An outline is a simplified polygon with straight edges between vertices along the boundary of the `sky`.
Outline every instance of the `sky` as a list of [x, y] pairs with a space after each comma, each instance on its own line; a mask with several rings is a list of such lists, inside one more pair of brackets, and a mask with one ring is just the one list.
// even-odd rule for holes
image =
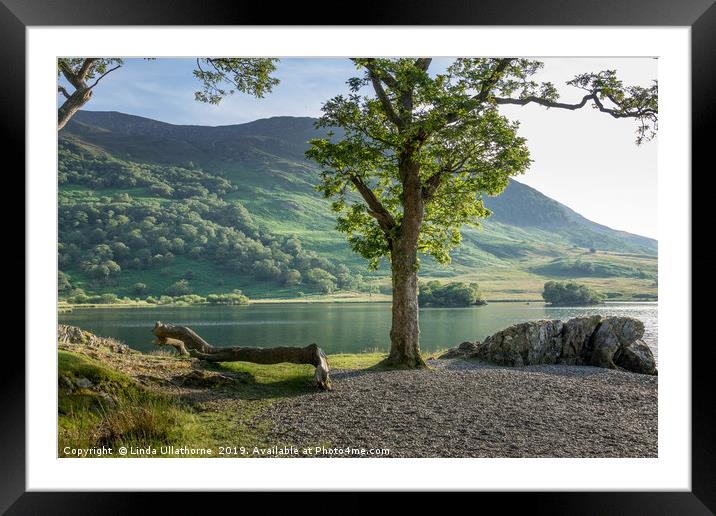
[[[501, 113], [521, 123], [519, 133], [527, 139], [533, 162], [529, 170], [516, 179], [568, 206], [589, 219], [612, 228], [657, 238], [657, 138], [640, 146], [634, 145], [636, 123], [629, 119], [615, 119], [608, 115], [586, 107], [576, 111], [549, 109], [534, 105], [522, 106], [500, 106]], [[346, 80], [357, 74], [354, 65], [346, 58], [285, 58], [279, 62], [276, 77], [282, 82], [263, 100], [239, 94], [226, 98], [217, 106], [196, 102], [193, 95], [200, 85], [191, 73], [197, 64], [194, 59], [161, 58], [156, 60], [126, 59], [123, 67], [103, 79], [85, 109], [100, 111], [111, 110], [150, 118], [174, 124], [215, 125], [238, 124], [273, 116], [320, 116], [322, 103], [336, 95], [348, 91]], [[583, 91], [563, 84], [578, 73], [614, 69], [625, 84], [649, 85], [657, 76], [657, 60], [650, 58], [546, 58], [544, 68], [535, 76], [536, 80], [552, 81], [559, 89], [562, 102], [575, 102], [581, 99]], [[442, 69], [449, 63], [450, 58], [435, 58], [431, 68]]]

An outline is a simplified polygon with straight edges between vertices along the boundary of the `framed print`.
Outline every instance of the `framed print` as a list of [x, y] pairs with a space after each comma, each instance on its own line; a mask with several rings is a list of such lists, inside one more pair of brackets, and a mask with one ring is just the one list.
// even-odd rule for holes
[[710, 1], [645, 7], [636, 2], [564, 5], [525, 2], [430, 5], [424, 2], [361, 7], [348, 25], [327, 15], [330, 7], [288, 7], [278, 14], [257, 5], [248, 10], [218, 2], [2, 2], [2, 51], [12, 76], [2, 90], [9, 153], [16, 153], [26, 169], [26, 348], [6, 347], [15, 366], [5, 375], [3, 442], [25, 444], [3, 447], [3, 508], [8, 514], [128, 512], [150, 495], [127, 498], [124, 491], [172, 491], [184, 512], [220, 491], [466, 491], [518, 500], [537, 512], [710, 514], [716, 508], [709, 368], [713, 353], [693, 327], [692, 268], [693, 206], [707, 188], [692, 190], [692, 168], [704, 165], [713, 103], [715, 9]]

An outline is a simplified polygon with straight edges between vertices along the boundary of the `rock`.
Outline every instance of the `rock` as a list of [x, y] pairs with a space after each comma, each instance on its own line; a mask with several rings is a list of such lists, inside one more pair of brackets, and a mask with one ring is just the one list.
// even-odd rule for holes
[[129, 353], [130, 349], [127, 345], [113, 339], [105, 339], [107, 348], [114, 353], [125, 354]]
[[456, 348], [452, 348], [438, 358], [441, 358], [439, 359], [456, 358], [469, 356], [473, 354], [477, 351], [477, 343], [473, 342], [465, 341]]
[[644, 326], [642, 322], [636, 319], [627, 317], [606, 317], [602, 321], [592, 336], [591, 342], [593, 347], [590, 360], [590, 365], [613, 369], [617, 367], [614, 361], [615, 354], [622, 348], [631, 344], [642, 337], [644, 333]]
[[94, 385], [93, 384], [90, 380], [84, 377], [80, 377], [76, 379], [75, 378], [75, 383], [78, 387], [83, 388], [90, 388]]
[[113, 397], [106, 393], [103, 392], [98, 394], [98, 400], [100, 403], [112, 408], [116, 408], [117, 404], [116, 400]]
[[632, 343], [624, 346], [615, 358], [614, 361], [617, 366], [626, 370], [638, 373], [652, 375], [657, 375], [656, 363], [652, 351], [644, 341], [639, 339]]
[[531, 321], [511, 326], [487, 338], [483, 344], [486, 349], [480, 350], [482, 355], [486, 355], [487, 360], [502, 365], [519, 366], [535, 364], [555, 364], [560, 355], [562, 347], [562, 341], [561, 334], [563, 327], [562, 321], [554, 320], [542, 320], [540, 321]]
[[476, 343], [467, 341], [465, 341], [458, 346], [458, 349], [466, 353], [473, 352], [476, 350]]
[[481, 343], [465, 342], [443, 354], [440, 358], [474, 358], [501, 365], [516, 366], [551, 364], [589, 365], [613, 369], [618, 368], [638, 373], [657, 375], [656, 362], [649, 346], [641, 340], [644, 334], [644, 326], [641, 321], [628, 317], [605, 317], [595, 316], [573, 318], [566, 322], [555, 320], [530, 321], [511, 326], [488, 337]]
[[73, 326], [65, 325], [58, 325], [58, 342], [61, 343], [79, 345], [96, 349], [101, 348], [105, 348], [114, 353], [130, 353], [130, 348], [125, 344], [120, 342], [115, 339], [96, 336], [92, 333]]
[[471, 358], [474, 358], [479, 360], [486, 361], [488, 360], [489, 350], [489, 345], [485, 342], [476, 342], [476, 348], [475, 352], [468, 356]]
[[589, 363], [592, 351], [590, 339], [595, 330], [602, 321], [602, 317], [598, 315], [587, 317], [580, 317], [571, 319], [564, 323], [562, 338], [562, 347], [559, 362], [571, 365], [581, 365]]

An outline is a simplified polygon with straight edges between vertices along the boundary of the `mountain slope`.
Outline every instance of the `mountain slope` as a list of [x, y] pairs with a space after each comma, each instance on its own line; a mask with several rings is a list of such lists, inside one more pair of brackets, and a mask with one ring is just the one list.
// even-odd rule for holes
[[[335, 220], [327, 201], [314, 191], [318, 170], [304, 158], [308, 140], [326, 134], [316, 129], [312, 118], [275, 117], [238, 125], [211, 127], [174, 125], [122, 113], [80, 111], [60, 134], [60, 225], [61, 267], [88, 291], [131, 292], [130, 281], [139, 282], [148, 275], [147, 292], [158, 295], [181, 277], [179, 268], [189, 268], [194, 291], [203, 293], [234, 287], [256, 296], [294, 295], [299, 290], [310, 292], [328, 287], [320, 278], [308, 279], [311, 269], [321, 269], [333, 277], [334, 288], [346, 287], [350, 282], [338, 280], [339, 276], [371, 275], [362, 259], [349, 250], [343, 236], [334, 230]], [[463, 245], [453, 254], [453, 263], [448, 269], [424, 258], [422, 275], [437, 277], [467, 277], [479, 270], [520, 271], [538, 278], [590, 271], [589, 267], [566, 265], [558, 260], [628, 262], [624, 269], [597, 267], [600, 271], [613, 270], [617, 277], [655, 277], [657, 241], [600, 226], [526, 185], [513, 180], [502, 195], [484, 201], [494, 214], [479, 229], [465, 228]], [[101, 269], [94, 279], [81, 255], [90, 252], [90, 259], [103, 264], [109, 254], [122, 270], [103, 279]], [[181, 239], [185, 245], [159, 245], [149, 238], [131, 240], [131, 234], [144, 231], [156, 238]], [[234, 256], [249, 245], [263, 250], [239, 263]], [[183, 233], [175, 228], [197, 224], [205, 234], [197, 237], [188, 229]], [[286, 280], [290, 270], [302, 274], [298, 284]], [[209, 277], [216, 276], [222, 270], [223, 285], [212, 285]], [[111, 248], [98, 257], [95, 248], [104, 244]], [[257, 271], [253, 264], [264, 260], [267, 271]], [[153, 256], [171, 254], [172, 260], [163, 262]], [[160, 231], [145, 222], [147, 218], [156, 222]], [[62, 259], [71, 248], [76, 256]], [[82, 233], [94, 234], [84, 243]], [[117, 226], [117, 212], [125, 213]], [[591, 247], [600, 254], [586, 252]]]

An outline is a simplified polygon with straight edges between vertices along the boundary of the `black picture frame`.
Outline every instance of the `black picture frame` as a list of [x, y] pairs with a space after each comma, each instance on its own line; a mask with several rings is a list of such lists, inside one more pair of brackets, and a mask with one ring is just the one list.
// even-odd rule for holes
[[[713, 0], [600, 0], [563, 1], [559, 0], [492, 0], [470, 2], [466, 0], [411, 0], [358, 3], [348, 16], [336, 2], [324, 2], [272, 4], [181, 0], [0, 0], [0, 53], [7, 79], [2, 81], [0, 96], [6, 158], [13, 153], [21, 167], [25, 162], [25, 31], [28, 26], [103, 25], [330, 25], [412, 25], [687, 26], [691, 28], [692, 111], [692, 179], [712, 169], [710, 125], [714, 119], [716, 68], [716, 7]], [[685, 329], [683, 346], [688, 347], [691, 334], [692, 374], [692, 490], [688, 492], [580, 492], [480, 493], [481, 501], [495, 501], [502, 507], [524, 507], [534, 514], [713, 514], [716, 509], [716, 428], [714, 424], [713, 381], [714, 347], [696, 325]], [[23, 348], [8, 345], [4, 349], [4, 362], [15, 364], [0, 375], [0, 394], [3, 409], [0, 430], [0, 510], [10, 514], [125, 514], [147, 506], [152, 493], [95, 493], [25, 492], [25, 396], [25, 358]], [[234, 494], [174, 493], [161, 501], [163, 512], [182, 514], [208, 508]], [[379, 502], [350, 493], [339, 503], [349, 512], [374, 508]], [[710, 194], [708, 188], [692, 189], [692, 207], [710, 206], [704, 197]], [[286, 505], [312, 507], [311, 494], [294, 494]], [[692, 258], [692, 272], [705, 269], [706, 259]], [[698, 308], [693, 298], [692, 321], [699, 321]], [[272, 497], [272, 513], [281, 510], [279, 501]], [[424, 504], [424, 496], [411, 496], [412, 503]], [[692, 208], [692, 221], [699, 221]]]

